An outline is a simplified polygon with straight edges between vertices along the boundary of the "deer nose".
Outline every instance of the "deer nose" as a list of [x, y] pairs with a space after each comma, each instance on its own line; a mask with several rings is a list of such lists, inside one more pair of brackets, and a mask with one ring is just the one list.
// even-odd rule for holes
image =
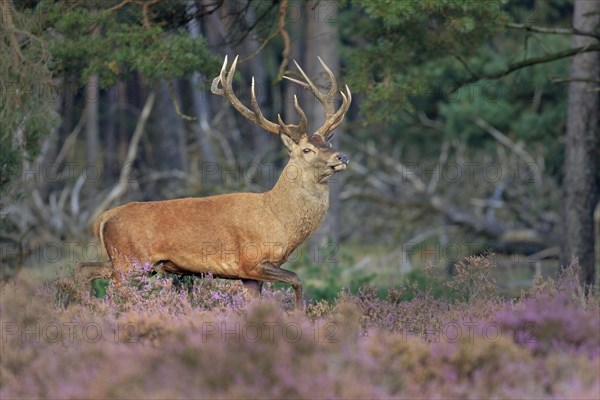
[[344, 154], [338, 154], [336, 157], [339, 161], [345, 164], [348, 164], [349, 160], [349, 156], [348, 156]]

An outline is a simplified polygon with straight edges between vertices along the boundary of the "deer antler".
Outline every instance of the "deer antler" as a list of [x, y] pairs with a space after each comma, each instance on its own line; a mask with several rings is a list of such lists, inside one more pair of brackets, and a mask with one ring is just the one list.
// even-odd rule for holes
[[[236, 96], [232, 87], [233, 79], [238, 59], [236, 55], [230, 69], [226, 74], [226, 69], [228, 61], [227, 56], [225, 56], [223, 65], [221, 70], [219, 76], [215, 77], [212, 83], [211, 88], [212, 93], [225, 97], [235, 109], [247, 119], [258, 125], [269, 132], [275, 134], [279, 134], [280, 126], [266, 119], [261, 112], [257, 102], [254, 87], [254, 78], [252, 78], [251, 92], [252, 102], [251, 102], [253, 110], [248, 109]], [[220, 82], [222, 86], [221, 90], [218, 86]]]
[[[300, 117], [300, 123], [297, 125], [284, 123], [280, 115], [278, 113], [278, 123], [271, 122], [264, 117], [260, 109], [256, 98], [254, 77], [252, 77], [251, 92], [251, 104], [252, 110], [246, 107], [236, 96], [232, 87], [233, 79], [238, 59], [237, 55], [227, 73], [226, 71], [228, 60], [226, 55], [219, 76], [215, 77], [212, 83], [211, 88], [212, 93], [225, 97], [235, 109], [247, 119], [271, 133], [278, 135], [283, 132], [298, 142], [303, 135], [306, 135], [307, 119], [305, 114], [299, 105], [296, 97], [294, 97], [294, 105]], [[218, 88], [220, 83], [223, 88]]]
[[318, 59], [329, 78], [331, 82], [331, 89], [325, 94], [320, 91], [295, 60], [293, 61], [306, 82], [301, 81], [287, 76], [282, 77], [305, 88], [310, 90], [315, 97], [321, 102], [325, 110], [326, 118], [325, 122], [314, 134], [322, 137], [327, 141], [331, 139], [330, 133], [340, 125], [351, 103], [352, 97], [350, 90], [347, 85], [345, 86], [346, 92], [340, 91], [342, 98], [342, 104], [339, 109], [335, 111], [334, 101], [338, 88], [337, 82], [333, 73], [330, 68], [326, 65], [319, 56]]

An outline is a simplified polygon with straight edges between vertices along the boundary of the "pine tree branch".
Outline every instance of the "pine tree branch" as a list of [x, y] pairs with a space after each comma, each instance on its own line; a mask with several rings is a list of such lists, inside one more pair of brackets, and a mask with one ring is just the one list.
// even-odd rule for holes
[[505, 25], [510, 29], [523, 30], [538, 33], [554, 34], [565, 35], [575, 35], [592, 37], [600, 40], [600, 33], [582, 31], [578, 29], [574, 28], [553, 28], [538, 26], [523, 24], [513, 23], [509, 23]]
[[556, 53], [538, 57], [534, 57], [521, 61], [509, 64], [508, 68], [493, 73], [470, 76], [470, 78], [457, 82], [454, 92], [464, 85], [470, 84], [482, 80], [489, 80], [498, 79], [508, 75], [520, 69], [539, 64], [542, 64], [558, 60], [587, 52], [600, 51], [600, 44], [593, 45], [589, 45], [565, 50]]

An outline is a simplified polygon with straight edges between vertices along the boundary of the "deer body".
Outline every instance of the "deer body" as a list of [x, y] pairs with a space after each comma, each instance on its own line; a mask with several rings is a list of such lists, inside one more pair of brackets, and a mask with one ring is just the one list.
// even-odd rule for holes
[[[317, 187], [306, 187], [291, 175], [290, 168], [285, 168], [274, 188], [266, 193], [238, 193], [199, 198], [190, 198], [151, 202], [133, 202], [110, 210], [101, 215], [95, 225], [96, 234], [100, 237], [111, 259], [119, 259], [116, 268], [131, 268], [133, 262], [147, 262], [153, 265], [163, 264], [163, 269], [168, 272], [197, 274], [210, 273], [217, 277], [256, 278], [254, 269], [258, 264], [270, 263], [278, 266], [284, 263], [292, 252], [308, 237], [316, 231], [326, 214], [328, 207], [328, 184], [321, 184]], [[290, 208], [289, 203], [300, 206]], [[139, 221], [135, 225], [130, 221]]]
[[[151, 202], [134, 202], [110, 210], [102, 214], [96, 222], [94, 228], [110, 258], [110, 268], [115, 272], [131, 269], [134, 265], [148, 263], [167, 272], [186, 274], [212, 273], [216, 277], [241, 279], [260, 292], [262, 281], [290, 283], [295, 290], [296, 306], [302, 309], [302, 283], [296, 274], [280, 267], [295, 249], [317, 230], [327, 212], [329, 198], [328, 177], [345, 169], [349, 158], [333, 150], [329, 144], [332, 132], [341, 122], [350, 104], [351, 94], [348, 88], [341, 95], [344, 101], [338, 111], [334, 110], [334, 97], [338, 92], [334, 76], [327, 66], [319, 59], [332, 83], [332, 90], [323, 95], [296, 63], [306, 82], [290, 78], [285, 78], [310, 90], [325, 108], [326, 118], [325, 124], [310, 136], [307, 132], [307, 120], [296, 98], [294, 105], [300, 116], [299, 125], [285, 124], [278, 115], [278, 123], [269, 122], [260, 112], [252, 84], [252, 111], [242, 104], [233, 92], [232, 83], [237, 61], [237, 56], [228, 73], [226, 56], [220, 75], [213, 81], [212, 92], [223, 96], [245, 117], [281, 139], [291, 158], [273, 188], [265, 193], [238, 193], [199, 198], [190, 198]], [[100, 263], [78, 265], [88, 279], [94, 276], [89, 267], [107, 266]]]

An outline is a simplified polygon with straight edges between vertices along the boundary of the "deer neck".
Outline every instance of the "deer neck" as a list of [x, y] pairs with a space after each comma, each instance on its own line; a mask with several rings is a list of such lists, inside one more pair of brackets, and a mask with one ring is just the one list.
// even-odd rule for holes
[[265, 193], [266, 201], [270, 209], [281, 223], [285, 225], [285, 230], [287, 234], [289, 245], [296, 247], [317, 230], [325, 216], [329, 206], [329, 187], [327, 183], [319, 183], [310, 175], [310, 171], [301, 170], [294, 162], [288, 162], [273, 189]]

